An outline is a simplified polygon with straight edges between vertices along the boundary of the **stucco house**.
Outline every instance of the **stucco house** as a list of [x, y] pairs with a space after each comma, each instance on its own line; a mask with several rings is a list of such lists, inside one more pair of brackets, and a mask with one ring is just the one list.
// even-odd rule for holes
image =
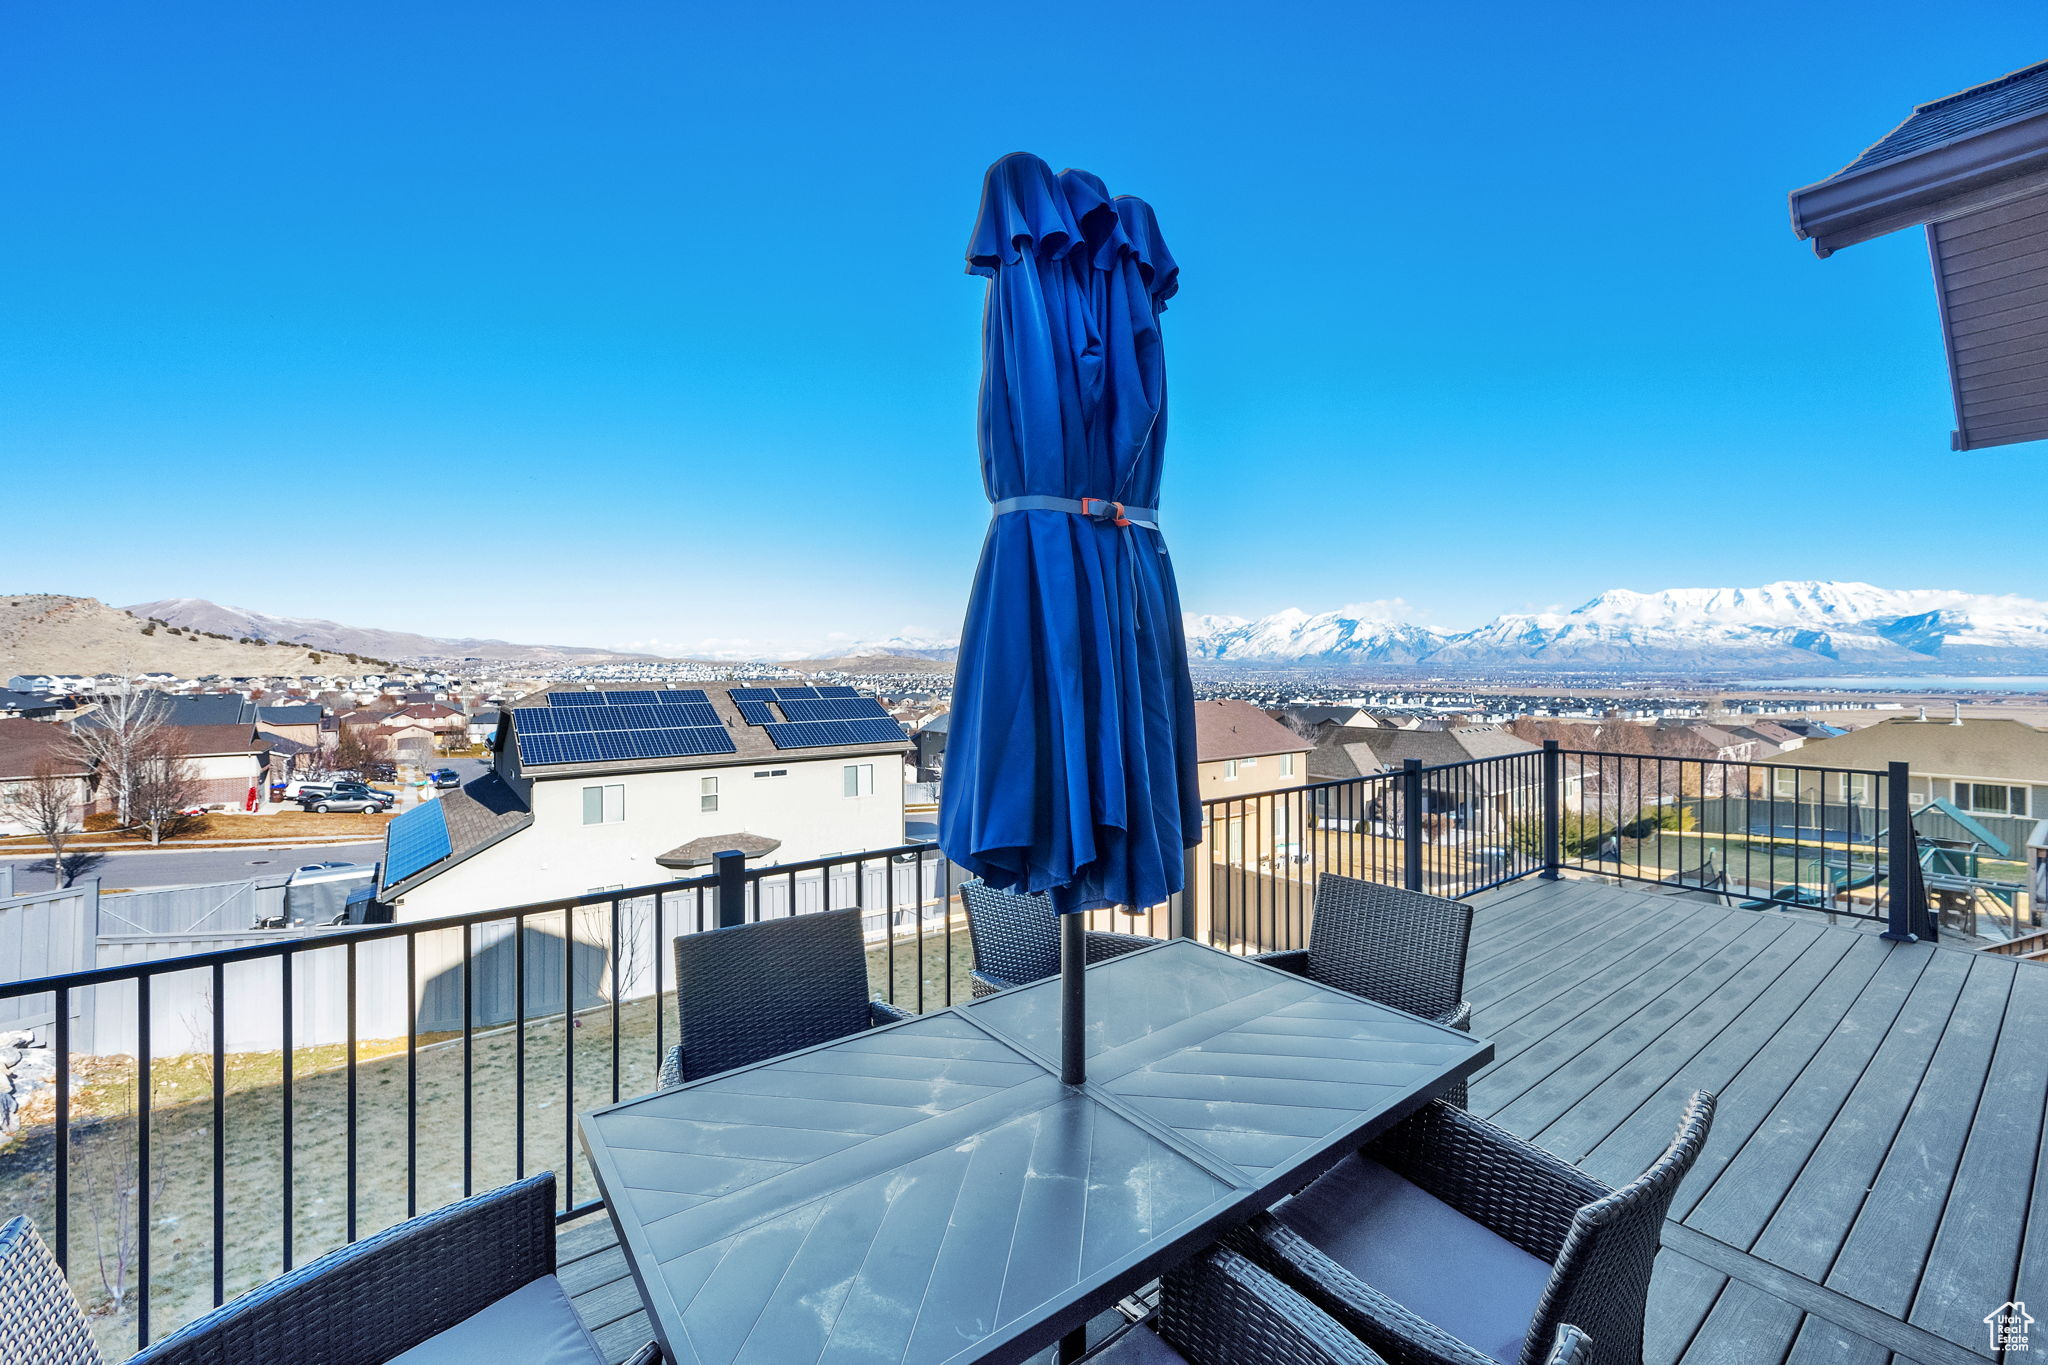
[[[732, 751], [661, 758], [564, 758], [533, 741], [550, 708], [549, 693], [580, 693], [588, 689], [560, 686], [522, 697], [503, 710], [493, 741], [493, 771], [404, 814], [388, 829], [380, 896], [401, 920], [420, 919], [702, 875], [704, 855], [720, 847], [741, 849], [755, 866], [800, 862], [830, 855], [893, 847], [903, 842], [903, 760], [911, 742], [901, 735], [866, 743], [780, 749], [764, 725], [751, 722], [730, 695], [746, 683], [708, 682], [692, 686], [703, 693], [732, 744]], [[409, 842], [418, 836], [434, 855], [422, 863]]]

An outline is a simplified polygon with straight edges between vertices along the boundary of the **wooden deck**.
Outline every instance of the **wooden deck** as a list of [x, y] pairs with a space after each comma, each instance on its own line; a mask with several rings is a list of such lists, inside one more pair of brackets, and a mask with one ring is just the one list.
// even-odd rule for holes
[[[1497, 1060], [1472, 1083], [1471, 1108], [1612, 1182], [1636, 1174], [1668, 1138], [1684, 1094], [1707, 1087], [1721, 1096], [1713, 1138], [1676, 1200], [1652, 1294], [1646, 1365], [1979, 1365], [1991, 1359], [1983, 1317], [2011, 1298], [2048, 1304], [2048, 966], [1925, 944], [1893, 945], [1866, 931], [1589, 881], [1527, 880], [1479, 897], [1467, 979], [1476, 1033], [1495, 1042]], [[606, 1217], [566, 1225], [560, 1236], [561, 1277], [610, 1358], [621, 1361], [649, 1338], [649, 1327]]]

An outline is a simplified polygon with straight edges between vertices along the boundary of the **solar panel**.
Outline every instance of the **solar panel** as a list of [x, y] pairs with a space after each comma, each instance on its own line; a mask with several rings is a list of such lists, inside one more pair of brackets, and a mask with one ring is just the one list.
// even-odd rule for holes
[[592, 706], [605, 704], [603, 696], [595, 692], [551, 692], [547, 694], [548, 704], [558, 706]]
[[769, 702], [775, 699], [774, 688], [733, 688], [729, 694], [734, 703], [747, 702]]
[[872, 699], [855, 697], [811, 700], [789, 699], [781, 703], [784, 714], [791, 721], [858, 720], [887, 718], [887, 713]]
[[858, 690], [851, 686], [821, 686], [815, 689], [820, 698], [853, 698], [859, 695]]
[[738, 709], [743, 720], [750, 726], [758, 726], [778, 723], [775, 714], [764, 701], [746, 700], [737, 702]]
[[778, 749], [879, 743], [902, 739], [902, 731], [892, 720], [869, 720], [856, 721], [836, 720], [800, 721], [766, 725], [764, 729]]
[[384, 885], [390, 886], [451, 855], [452, 846], [443, 808], [439, 800], [423, 803], [393, 818], [387, 826]]
[[617, 761], [730, 753], [736, 748], [724, 725], [539, 734], [521, 740], [521, 756], [526, 763], [538, 766], [565, 763]]
[[772, 689], [776, 700], [809, 699], [816, 699], [819, 695], [818, 688], [805, 686], [806, 687], [779, 687]]
[[662, 694], [653, 690], [621, 690], [599, 692], [607, 705], [656, 705]]
[[665, 705], [676, 705], [694, 703], [708, 704], [708, 696], [703, 689], [666, 689], [656, 694], [659, 702]]

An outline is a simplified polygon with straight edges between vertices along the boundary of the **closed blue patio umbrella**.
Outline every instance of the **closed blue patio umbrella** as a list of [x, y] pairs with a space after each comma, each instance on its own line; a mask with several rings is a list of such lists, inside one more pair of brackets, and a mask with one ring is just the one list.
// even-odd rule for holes
[[[1176, 266], [1144, 201], [1110, 196], [1098, 178], [1018, 152], [990, 166], [968, 257], [968, 272], [988, 278], [978, 435], [985, 487], [993, 512], [968, 607], [956, 669], [939, 840], [950, 858], [998, 889], [1045, 894], [1064, 916], [1108, 906], [1148, 908], [1183, 888], [1183, 851], [1200, 840], [1193, 705], [1177, 589], [1157, 519], [1166, 421], [1159, 315], [1178, 287]], [[1065, 918], [1062, 959], [1070, 1007], [1065, 1044], [1069, 1080], [1079, 1080], [1079, 920]]]

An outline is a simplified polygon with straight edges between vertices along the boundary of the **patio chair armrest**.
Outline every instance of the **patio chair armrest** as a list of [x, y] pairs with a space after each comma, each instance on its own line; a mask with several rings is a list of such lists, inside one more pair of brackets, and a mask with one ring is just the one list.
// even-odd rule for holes
[[1085, 960], [1089, 963], [1104, 961], [1141, 948], [1155, 945], [1159, 940], [1143, 936], [1123, 934], [1109, 931], [1088, 931], [1085, 935]]
[[418, 1217], [335, 1251], [259, 1286], [142, 1350], [127, 1365], [238, 1365], [288, 1360], [324, 1365], [379, 1365], [471, 1317], [517, 1289], [555, 1271], [555, 1188], [552, 1174], [540, 1174]]
[[1008, 990], [1019, 984], [987, 972], [976, 969], [969, 972], [973, 995], [978, 998]]
[[1470, 1033], [1473, 1008], [1469, 1001], [1464, 1001], [1452, 1010], [1437, 1018], [1436, 1023]]
[[1309, 970], [1310, 953], [1303, 949], [1276, 951], [1253, 955], [1251, 960], [1297, 975], [1307, 977]]
[[91, 1329], [62, 1269], [25, 1216], [17, 1216], [0, 1225], [0, 1302], [0, 1358], [23, 1361], [46, 1360], [65, 1365], [101, 1365], [102, 1358], [95, 1345]]
[[1228, 1248], [1221, 1246], [1163, 1275], [1157, 1321], [1160, 1335], [1196, 1360], [1257, 1361], [1262, 1365], [1386, 1365], [1385, 1359], [1307, 1299], [1252, 1260]]
[[1365, 1154], [1537, 1258], [1553, 1262], [1561, 1251], [1580, 1207], [1614, 1193], [1611, 1188], [1558, 1158], [1457, 1107], [1434, 1101], [1365, 1147]]
[[1417, 1315], [1363, 1281], [1271, 1215], [1263, 1213], [1224, 1239], [1226, 1245], [1243, 1253], [1330, 1316], [1373, 1351], [1396, 1365], [1497, 1365], [1487, 1355]]
[[874, 999], [869, 1002], [870, 1008], [870, 1027], [877, 1027], [906, 1021], [917, 1018], [916, 1014], [901, 1008], [888, 1001]]
[[658, 1079], [658, 1088], [663, 1089], [671, 1088], [684, 1084], [683, 1057], [683, 1047], [678, 1044], [670, 1048], [664, 1057]]

